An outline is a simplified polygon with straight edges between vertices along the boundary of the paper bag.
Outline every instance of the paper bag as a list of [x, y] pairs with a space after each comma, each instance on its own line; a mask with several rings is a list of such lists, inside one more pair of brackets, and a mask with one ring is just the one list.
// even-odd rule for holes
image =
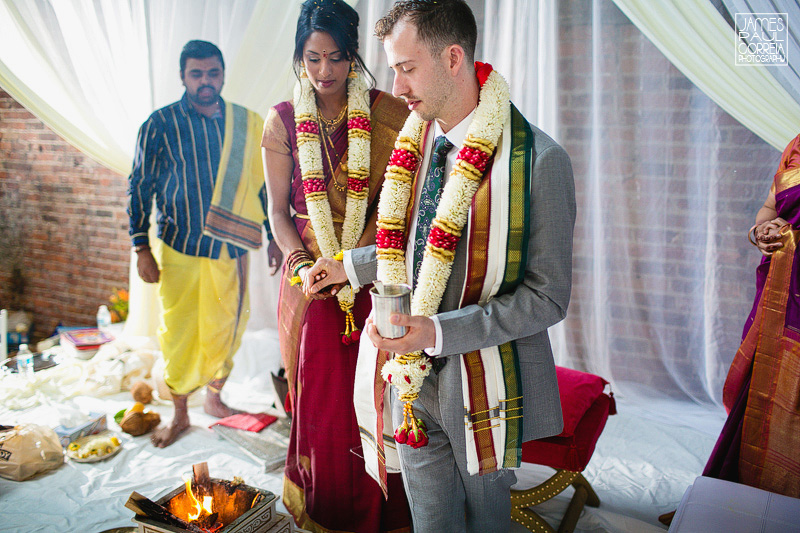
[[64, 460], [63, 448], [55, 431], [49, 427], [31, 424], [23, 424], [0, 432], [0, 477], [16, 481], [23, 481], [43, 472], [56, 468], [63, 464]]

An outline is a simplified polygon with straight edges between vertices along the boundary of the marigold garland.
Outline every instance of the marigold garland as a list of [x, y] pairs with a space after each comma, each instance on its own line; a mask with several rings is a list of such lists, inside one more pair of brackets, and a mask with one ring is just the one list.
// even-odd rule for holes
[[[347, 80], [348, 106], [348, 173], [345, 212], [341, 244], [336, 236], [324, 176], [316, 100], [313, 87], [308, 77], [301, 77], [294, 90], [294, 106], [298, 152], [304, 194], [309, 217], [322, 256], [331, 258], [341, 251], [354, 248], [363, 233], [368, 202], [371, 128], [369, 101], [369, 88], [363, 75], [351, 72]], [[337, 293], [339, 304], [346, 316], [345, 329], [342, 333], [342, 342], [348, 345], [359, 340], [360, 330], [356, 327], [352, 311], [356, 292], [348, 285]], [[293, 284], [300, 280], [295, 276]], [[330, 168], [332, 174], [336, 169]]]
[[[431, 316], [437, 312], [451, 273], [456, 247], [468, 218], [470, 205], [499, 139], [510, 107], [510, 94], [506, 81], [496, 72], [485, 74], [491, 68], [484, 65], [479, 77], [481, 81], [480, 99], [463, 144], [444, 188], [428, 238], [416, 286], [412, 296], [411, 315]], [[385, 179], [379, 202], [377, 242], [378, 278], [385, 283], [407, 284], [405, 257], [405, 246], [407, 241], [406, 214], [411, 197], [412, 181], [421, 159], [420, 146], [425, 122], [413, 111], [400, 132], [385, 173]], [[421, 350], [413, 353], [397, 355], [382, 367], [382, 377], [396, 388], [400, 400], [405, 402], [403, 423], [395, 431], [395, 441], [416, 448], [427, 445], [428, 439], [424, 424], [413, 414], [413, 401], [417, 399], [423, 380], [430, 372], [430, 361]]]

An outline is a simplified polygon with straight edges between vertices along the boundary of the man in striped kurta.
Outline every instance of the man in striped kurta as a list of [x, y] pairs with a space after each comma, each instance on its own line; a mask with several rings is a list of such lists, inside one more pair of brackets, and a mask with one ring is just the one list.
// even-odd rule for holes
[[[154, 431], [152, 443], [165, 448], [190, 426], [187, 405], [188, 394], [207, 385], [205, 412], [222, 418], [237, 413], [221, 401], [220, 392], [233, 366], [232, 358], [240, 344], [250, 311], [247, 290], [247, 251], [261, 246], [261, 224], [270, 236], [268, 251], [273, 274], [281, 262], [280, 252], [269, 234], [266, 193], [260, 159], [261, 118], [255, 113], [223, 101], [220, 94], [224, 80], [224, 61], [218, 47], [205, 41], [190, 41], [183, 49], [180, 60], [180, 75], [186, 90], [180, 101], [155, 111], [140, 128], [129, 188], [130, 235], [137, 258], [137, 271], [144, 282], [157, 283], [162, 309], [158, 337], [165, 363], [164, 379], [173, 397], [175, 408], [173, 422]], [[148, 235], [153, 198], [157, 209], [158, 241], [151, 243]]]

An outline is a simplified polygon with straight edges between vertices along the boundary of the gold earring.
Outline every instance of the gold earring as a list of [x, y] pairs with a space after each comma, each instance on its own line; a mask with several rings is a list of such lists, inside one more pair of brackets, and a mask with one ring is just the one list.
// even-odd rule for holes
[[350, 66], [350, 70], [348, 76], [348, 78], [356, 78], [358, 75], [356, 71], [356, 62], [352, 59]]
[[307, 79], [308, 77], [306, 70], [305, 65], [301, 63], [301, 69], [300, 78], [303, 79]]

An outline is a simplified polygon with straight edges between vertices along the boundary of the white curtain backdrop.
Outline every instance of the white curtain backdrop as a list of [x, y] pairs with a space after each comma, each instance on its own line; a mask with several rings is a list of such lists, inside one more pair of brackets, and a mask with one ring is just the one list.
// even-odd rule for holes
[[[613, 381], [617, 395], [645, 402], [660, 394], [707, 404], [719, 403], [722, 384], [751, 304], [754, 267], [759, 259], [743, 236], [766, 195], [780, 150], [799, 131], [800, 106], [766, 69], [733, 68], [733, 32], [707, 0], [652, 2], [625, 0], [468, 0], [479, 22], [478, 60], [490, 62], [510, 81], [513, 99], [528, 119], [564, 145], [573, 160], [578, 197], [573, 298], [566, 322], [551, 330], [558, 364], [594, 371]], [[138, 127], [151, 111], [181, 96], [177, 60], [182, 43], [193, 38], [207, 39], [220, 45], [227, 63], [224, 97], [265, 113], [269, 106], [289, 97], [293, 79], [290, 62], [299, 0], [158, 1], [0, 0], [0, 85], [65, 138], [96, 159], [127, 175]], [[373, 37], [374, 22], [388, 10], [391, 0], [371, 0], [354, 3], [361, 16], [361, 50], [381, 89], [391, 90], [391, 76], [380, 44]], [[265, 276], [262, 256], [259, 271], [252, 277], [251, 296], [267, 323], [276, 305], [275, 279]], [[132, 316], [152, 317], [151, 303], [133, 271], [131, 279]], [[750, 135], [737, 120], [756, 133]]]
[[[257, 0], [196, 0], [189, 3], [139, 0], [102, 0], [94, 2], [83, 0], [3, 0], [0, 5], [0, 82], [3, 88], [52, 128], [94, 159], [123, 174], [129, 173], [138, 128], [150, 112], [177, 99], [182, 92], [178, 62], [180, 51], [186, 41], [196, 38], [215, 42], [229, 59], [236, 57]], [[287, 59], [264, 53], [263, 64], [274, 62], [273, 69], [286, 69]], [[226, 73], [229, 80], [248, 73], [229, 69]]]
[[798, 106], [765, 69], [735, 68], [733, 32], [714, 8], [704, 1], [644, 2], [614, 0], [622, 12], [605, 0], [586, 2], [561, 2], [560, 22], [569, 32], [562, 41], [560, 80], [562, 115], [569, 120], [562, 137], [575, 165], [578, 196], [573, 299], [566, 322], [568, 360], [611, 378], [623, 396], [647, 406], [658, 395], [688, 399], [701, 404], [720, 404], [722, 387], [754, 295], [754, 269], [760, 257], [744, 237], [767, 193], [778, 162], [779, 151], [799, 132]]
[[676, 0], [669, 2], [655, 2], [644, 0], [613, 0], [628, 17], [658, 48], [667, 58], [699, 88], [727, 112], [774, 147], [781, 150], [797, 135], [797, 126], [800, 122], [800, 105], [765, 66], [736, 66], [733, 60], [736, 40], [735, 34], [719, 12], [706, 0]]

